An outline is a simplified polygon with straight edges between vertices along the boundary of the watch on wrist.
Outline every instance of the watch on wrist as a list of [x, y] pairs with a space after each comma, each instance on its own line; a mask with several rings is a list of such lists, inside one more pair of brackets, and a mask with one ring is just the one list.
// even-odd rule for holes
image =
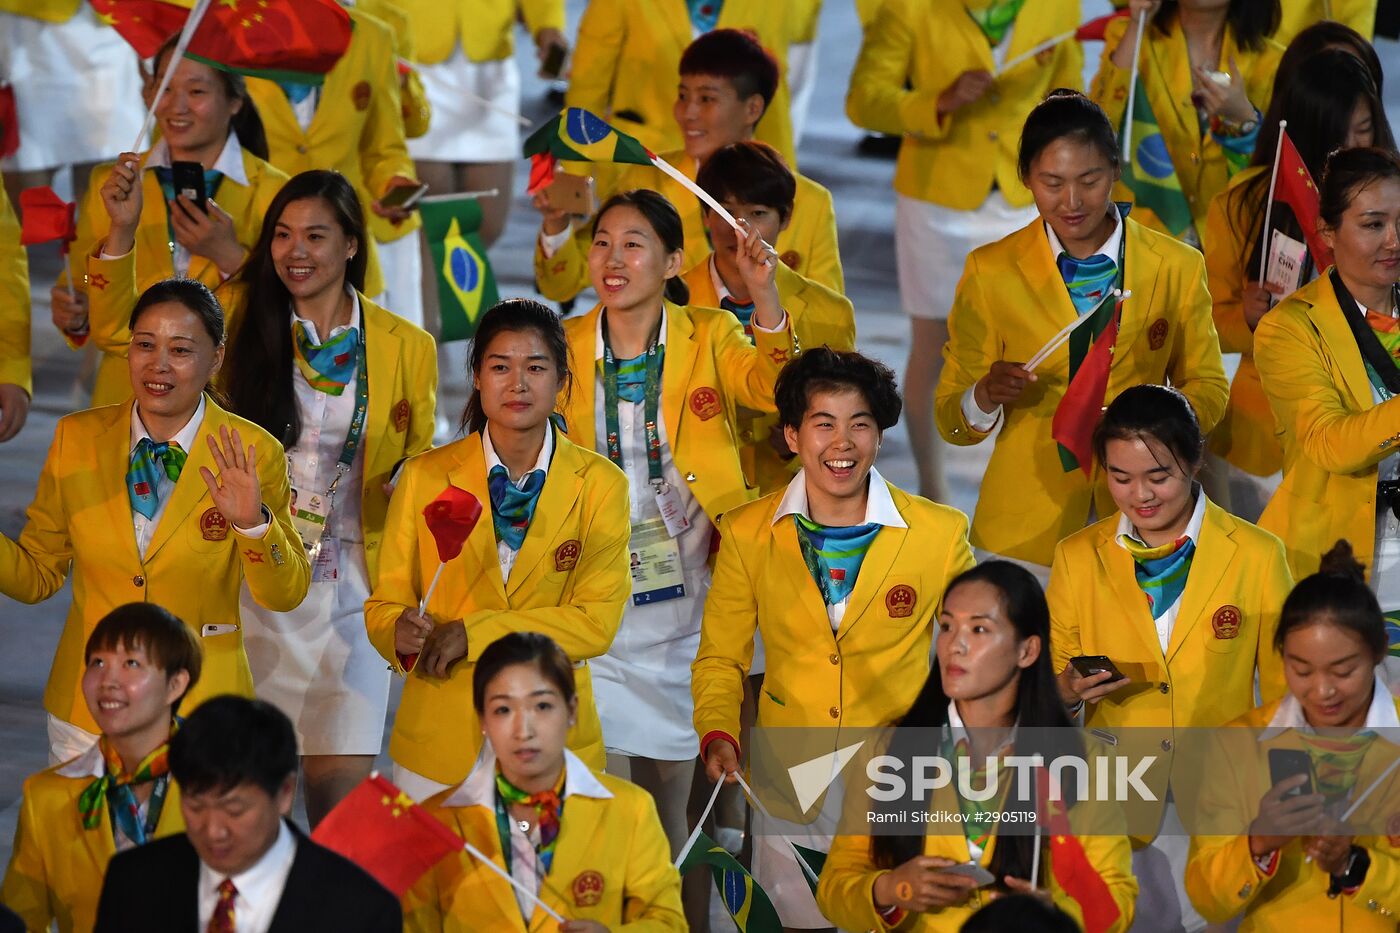
[[1363, 884], [1371, 863], [1371, 859], [1368, 850], [1358, 845], [1353, 845], [1345, 868], [1341, 873], [1332, 874], [1328, 892], [1328, 897], [1335, 898], [1343, 892], [1355, 890]]

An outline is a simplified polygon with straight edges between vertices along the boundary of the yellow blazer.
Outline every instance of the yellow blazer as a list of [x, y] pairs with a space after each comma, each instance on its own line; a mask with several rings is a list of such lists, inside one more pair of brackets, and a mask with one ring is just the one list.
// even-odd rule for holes
[[533, 37], [543, 28], [565, 29], [564, 0], [394, 0], [407, 15], [411, 26], [410, 35], [418, 56], [416, 60], [424, 64], [437, 64], [450, 58], [459, 44], [470, 61], [477, 62], [494, 61], [510, 57], [513, 53], [513, 27], [518, 14]]
[[31, 328], [30, 320], [31, 300], [26, 250], [20, 245], [20, 228], [18, 220], [7, 196], [0, 189], [0, 347], [0, 384], [16, 384], [32, 395], [32, 374], [30, 348]]
[[[71, 252], [77, 288], [86, 292], [90, 305], [90, 339], [103, 352], [92, 397], [93, 407], [117, 403], [131, 396], [129, 371], [125, 361], [130, 340], [129, 317], [141, 293], [155, 283], [175, 276], [165, 201], [154, 172], [142, 172], [143, 207], [132, 251], [116, 259], [99, 258], [110, 226], [99, 191], [115, 163], [106, 163], [95, 168], [78, 214], [77, 237]], [[232, 217], [239, 243], [250, 250], [260, 235], [263, 219], [275, 196], [289, 178], [280, 170], [243, 149], [243, 163], [249, 186], [221, 182], [213, 198]], [[192, 255], [188, 275], [222, 294], [223, 278], [216, 264], [205, 257]]]
[[[909, 528], [882, 528], [866, 557], [838, 631], [832, 632], [825, 604], [803, 560], [792, 518], [773, 521], [784, 494], [777, 492], [727, 513], [720, 525], [721, 546], [702, 625], [700, 645], [692, 667], [693, 719], [699, 737], [718, 730], [738, 740], [744, 681], [752, 662], [755, 632], [761, 633], [769, 661], [757, 712], [759, 726], [864, 728], [887, 725], [907, 711], [927, 677], [933, 633], [942, 596], [950, 579], [975, 564], [967, 539], [967, 518], [959, 511], [906, 493], [891, 485], [890, 494]], [[898, 597], [912, 592], [912, 605]]]
[[[836, 835], [820, 877], [816, 898], [822, 913], [838, 927], [851, 930], [888, 931], [892, 929], [874, 909], [873, 883], [888, 870], [875, 867], [871, 853], [870, 835]], [[1138, 887], [1131, 865], [1131, 847], [1126, 837], [1101, 830], [1091, 831], [1076, 829], [1089, 863], [1101, 875], [1119, 909], [1119, 918], [1107, 933], [1121, 933], [1132, 926]], [[929, 933], [958, 930], [977, 910], [991, 902], [992, 886], [976, 889], [964, 904], [906, 916], [895, 929], [908, 933]], [[945, 828], [926, 834], [922, 854], [950, 859], [961, 864], [972, 861], [966, 837], [955, 828]], [[1051, 869], [1053, 857], [1046, 846], [1040, 878], [1057, 906], [1071, 915], [1082, 929], [1082, 912], [1077, 902], [1060, 888]], [[935, 808], [944, 812], [956, 812], [959, 805], [950, 787], [934, 791]], [[984, 867], [990, 866], [998, 838], [993, 832], [979, 862]], [[1072, 808], [1070, 815], [1073, 824], [1076, 814]]]
[[[666, 350], [659, 407], [674, 461], [710, 520], [716, 524], [723, 513], [756, 497], [748, 485], [742, 467], [737, 408], [741, 405], [763, 412], [774, 412], [773, 390], [780, 369], [796, 352], [791, 326], [776, 334], [755, 330], [755, 344], [750, 343], [736, 317], [727, 311], [674, 304], [665, 302]], [[601, 304], [585, 315], [564, 319], [574, 381], [569, 397], [559, 400], [571, 441], [590, 450], [596, 450], [604, 427], [595, 423], [598, 363], [597, 334]]]
[[[1317, 864], [1306, 861], [1300, 840], [1293, 840], [1279, 852], [1279, 862], [1271, 878], [1259, 870], [1249, 852], [1248, 836], [1197, 836], [1192, 837], [1185, 878], [1185, 888], [1196, 909], [1210, 922], [1223, 924], [1243, 914], [1240, 933], [1259, 933], [1283, 929], [1393, 932], [1396, 927], [1395, 912], [1400, 909], [1400, 835], [1360, 835], [1352, 841], [1368, 850], [1372, 860], [1365, 880], [1356, 893], [1327, 898], [1330, 878]], [[1267, 748], [1302, 748], [1295, 737], [1285, 736], [1259, 744], [1258, 765], [1252, 768], [1227, 767], [1211, 770], [1213, 809], [1238, 812], [1241, 825], [1249, 821], [1270, 786], [1258, 780], [1268, 775]], [[1395, 749], [1380, 739], [1381, 754], [1370, 753], [1362, 760], [1357, 786], [1359, 790], [1370, 786], [1394, 757]], [[1229, 725], [1260, 731], [1270, 725], [1281, 701], [1275, 700], [1240, 717]], [[1384, 787], [1378, 787], [1370, 799], [1374, 805], [1391, 808], [1400, 790], [1400, 777], [1392, 776]], [[1357, 818], [1373, 827], [1380, 818], [1365, 804]], [[1204, 818], [1211, 819], [1208, 804], [1202, 804]]]
[[79, 8], [83, 0], [0, 0], [0, 11], [56, 23], [62, 23], [72, 18]]
[[[1007, 71], [981, 99], [940, 121], [936, 100], [964, 72], [975, 68], [995, 73], [993, 53], [984, 34], [967, 13], [962, 0], [886, 0], [867, 28], [847, 93], [846, 111], [852, 122], [871, 131], [902, 136], [894, 182], [897, 193], [962, 211], [979, 208], [996, 185], [1013, 206], [1032, 204], [1031, 194], [1020, 181], [1017, 160], [1022, 127], [1031, 109], [1055, 88], [1082, 85], [1082, 50], [1073, 40], [1056, 45], [1046, 66], [1030, 58]], [[1080, 2], [1027, 3], [1016, 18], [1005, 60], [1010, 60], [1051, 37], [1074, 30], [1080, 24]]]
[[1286, 46], [1302, 30], [1320, 20], [1328, 19], [1343, 23], [1353, 29], [1368, 41], [1374, 37], [1378, 0], [1292, 0], [1282, 5], [1282, 17], [1279, 29], [1275, 33], [1272, 39]]
[[[110, 813], [105, 803], [102, 821], [94, 830], [83, 827], [77, 801], [88, 785], [103, 773], [101, 752], [95, 745], [78, 758], [35, 774], [24, 781], [21, 805], [10, 862], [0, 888], [0, 901], [20, 916], [28, 930], [48, 930], [51, 921], [57, 921], [59, 933], [85, 933], [94, 927], [102, 882], [108, 862], [116, 853]], [[182, 833], [185, 827], [181, 811], [178, 785], [171, 779], [152, 839]]]
[[[605, 654], [613, 641], [631, 590], [628, 551], [629, 530], [626, 479], [608, 460], [559, 437], [538, 506], [507, 584], [502, 582], [480, 433], [417, 456], [406, 463], [390, 503], [378, 579], [364, 609], [369, 640], [397, 673], [408, 674], [388, 750], [395, 763], [440, 783], [455, 783], [467, 776], [483, 742], [472, 700], [473, 667], [483, 650], [498, 638], [513, 631], [539, 631], [554, 638], [575, 662], [580, 711], [569, 744], [601, 768], [605, 758], [587, 660]], [[417, 607], [439, 565], [437, 549], [421, 513], [449, 484], [473, 493], [482, 504], [484, 513], [460, 554], [445, 571], [426, 610], [439, 621], [463, 620], [468, 634], [469, 650], [444, 679], [430, 678], [414, 667], [406, 671], [394, 648], [394, 624], [405, 609]]]
[[1206, 238], [1210, 245], [1205, 254], [1213, 317], [1223, 352], [1243, 354], [1230, 389], [1230, 398], [1224, 417], [1209, 437], [1212, 450], [1240, 469], [1258, 476], [1269, 476], [1282, 468], [1283, 452], [1277, 438], [1274, 421], [1253, 358], [1253, 333], [1245, 320], [1242, 307], [1244, 284], [1259, 279], [1258, 267], [1249, 268], [1252, 244], [1246, 241], [1253, 218], [1242, 216], [1243, 185], [1266, 170], [1262, 167], [1248, 167], [1233, 178], [1228, 188], [1213, 198], [1207, 215]]
[[[950, 339], [945, 349], [945, 366], [936, 393], [936, 421], [944, 440], [960, 446], [979, 443], [989, 435], [974, 432], [961, 412], [962, 395], [999, 360], [1026, 361], [1077, 315], [1050, 251], [1042, 220], [1036, 221], [996, 243], [978, 248], [970, 255], [949, 316]], [[1200, 252], [1126, 219], [1125, 287], [1134, 294], [1124, 304], [1105, 401], [1141, 383], [1170, 383], [1188, 396], [1204, 431], [1209, 432], [1222, 416], [1228, 395]], [[1007, 409], [983, 482], [972, 526], [972, 544], [992, 552], [1048, 566], [1056, 542], [1080, 528], [1094, 497], [1099, 515], [1111, 514], [1115, 506], [1100, 482], [1097, 487], [1078, 469], [1065, 473], [1051, 435], [1053, 415], [1068, 384], [1068, 345], [1050, 354], [1016, 404]]]
[[[269, 161], [290, 176], [312, 169], [333, 169], [342, 173], [356, 189], [372, 234], [371, 239], [394, 239], [415, 229], [420, 222], [417, 213], [396, 228], [385, 220], [383, 226], [396, 235], [382, 237], [370, 204], [379, 197], [393, 176], [416, 177], [414, 164], [407, 152], [393, 32], [382, 21], [354, 8], [350, 10], [354, 29], [349, 47], [325, 78], [314, 118], [303, 131], [282, 88], [265, 78], [247, 78], [248, 91], [264, 123], [269, 147]], [[385, 288], [373, 241], [360, 247], [370, 249], [365, 292], [374, 297]]]
[[[1160, 728], [1162, 735], [1143, 740], [1155, 745], [1165, 737], [1162, 749], [1171, 763], [1171, 730], [1219, 727], [1253, 706], [1255, 669], [1265, 701], [1280, 697], [1285, 689], [1282, 663], [1272, 644], [1278, 616], [1293, 583], [1279, 539], [1208, 501], [1197, 548], [1165, 658], [1145, 598], [1136, 581], [1133, 558], [1117, 541], [1118, 512], [1067, 538], [1057, 546], [1047, 594], [1051, 612], [1051, 660], [1057, 674], [1077, 655], [1107, 655], [1134, 684], [1085, 707], [1084, 726], [1114, 735], [1127, 728], [1126, 744]], [[1166, 777], [1163, 769], [1153, 768], [1145, 780]]]
[[[1206, 220], [1211, 200], [1226, 188], [1230, 178], [1223, 148], [1200, 126], [1198, 112], [1190, 98], [1193, 80], [1184, 34], [1175, 23], [1165, 35], [1150, 24], [1143, 33], [1140, 78], [1205, 248], [1209, 248]], [[1237, 45], [1231, 28], [1225, 27], [1218, 70], [1228, 70], [1232, 59], [1239, 65], [1249, 99], [1261, 113], [1267, 110], [1283, 46], [1267, 38], [1261, 51], [1246, 51]], [[1111, 58], [1121, 40], [1132, 41], [1128, 18], [1118, 18], [1108, 25], [1099, 69], [1091, 84], [1090, 97], [1104, 109], [1113, 125], [1121, 128], [1125, 112], [1131, 72], [1116, 66]], [[1150, 209], [1143, 207], [1136, 214], [1146, 224], [1162, 232], [1167, 229]], [[1113, 192], [1117, 200], [1133, 201], [1132, 191], [1120, 181]]]
[[[670, 848], [650, 794], [632, 784], [597, 770], [589, 773], [607, 797], [570, 793], [566, 797], [551, 868], [541, 879], [540, 898], [565, 918], [595, 921], [610, 930], [646, 933], [687, 930], [680, 895], [680, 877], [670, 860]], [[526, 923], [511, 886], [464, 851], [441, 859], [403, 898], [405, 933], [465, 933], [482, 930], [539, 933], [558, 933], [559, 924], [537, 906]], [[478, 849], [502, 870], [506, 868], [494, 810], [482, 805], [453, 805], [456, 788], [431, 797], [423, 806], [452, 831]], [[566, 785], [574, 768], [585, 767], [576, 756], [566, 764]]]
[[[781, 299], [791, 318], [795, 341], [799, 347], [829, 346], [835, 349], [855, 350], [855, 326], [853, 306], [845, 296], [803, 276], [785, 265], [780, 265], [777, 271], [777, 283]], [[770, 433], [779, 426], [776, 413], [767, 414], [740, 407], [739, 413], [740, 439], [744, 443], [741, 459], [748, 484], [764, 495], [786, 486], [800, 465], [796, 457], [783, 460], [769, 441]], [[720, 301], [710, 270], [710, 261], [708, 257], [685, 274], [683, 278], [690, 290], [690, 304], [717, 309]]]
[[[0, 593], [31, 605], [55, 595], [72, 572], [73, 595], [45, 692], [45, 709], [59, 719], [94, 733], [98, 731], [81, 694], [84, 646], [96, 623], [114, 608], [133, 601], [149, 601], [167, 608], [202, 638], [203, 673], [181, 708], [189, 712], [207, 697], [229, 692], [253, 696], [253, 685], [240, 631], [202, 636], [205, 624], [239, 624], [239, 593], [245, 582], [257, 603], [275, 612], [296, 609], [307, 592], [311, 570], [289, 513], [290, 494], [282, 445], [259, 427], [224, 410], [207, 398], [205, 414], [187, 461], [144, 556], [137, 552], [125, 477], [130, 457], [131, 402], [79, 412], [61, 418], [18, 541], [0, 535]], [[214, 506], [199, 468], [216, 469], [206, 440], [224, 427], [238, 430], [245, 445], [256, 445], [263, 504], [273, 517], [262, 539], [252, 539], [236, 531]]]
[[[683, 139], [672, 115], [680, 58], [695, 36], [685, 0], [590, 0], [580, 18], [566, 105], [591, 110], [657, 153], [681, 148]], [[728, 0], [721, 6], [716, 28], [750, 29], [779, 62], [780, 84], [756, 130], [756, 138], [773, 145], [793, 167], [797, 165], [791, 126], [789, 89], [787, 83], [787, 49], [791, 34], [788, 4], [761, 0]]]
[[[774, 246], [784, 264], [800, 274], [838, 292], [845, 292], [832, 197], [827, 188], [795, 172], [796, 186], [793, 209], [788, 226], [779, 235]], [[698, 266], [712, 252], [698, 199], [670, 177], [651, 166], [598, 164], [593, 166], [599, 204], [615, 193], [644, 187], [662, 193], [676, 208], [682, 219], [687, 266]], [[591, 284], [586, 258], [593, 238], [591, 218], [551, 257], [545, 258], [537, 240], [535, 252], [536, 280], [542, 294], [554, 301], [569, 300]], [[664, 158], [693, 181], [700, 166], [682, 150], [663, 154]]]
[[1361, 565], [1369, 569], [1373, 560], [1378, 463], [1393, 452], [1400, 437], [1400, 402], [1375, 403], [1361, 353], [1348, 327], [1329, 278], [1323, 275], [1287, 298], [1262, 319], [1255, 333], [1255, 357], [1284, 447], [1284, 479], [1265, 509], [1259, 524], [1284, 540], [1292, 573], [1298, 580], [1316, 571], [1324, 554], [1341, 538], [1349, 540]]

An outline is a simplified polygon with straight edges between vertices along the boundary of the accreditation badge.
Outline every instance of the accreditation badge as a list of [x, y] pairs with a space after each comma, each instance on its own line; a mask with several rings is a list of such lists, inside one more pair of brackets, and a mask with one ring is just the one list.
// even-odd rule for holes
[[293, 524], [300, 537], [309, 559], [314, 566], [318, 556], [330, 509], [330, 502], [326, 496], [303, 489], [291, 487], [291, 508]]
[[679, 543], [670, 533], [664, 520], [658, 518], [633, 525], [629, 547], [632, 582], [633, 604], [639, 606], [686, 596]]
[[312, 583], [327, 582], [337, 582], [339, 578], [339, 567], [341, 548], [341, 541], [335, 537], [323, 537], [314, 555], [308, 555], [312, 562]]
[[661, 483], [655, 486], [655, 500], [669, 537], [676, 538], [691, 526], [678, 490], [669, 483]]

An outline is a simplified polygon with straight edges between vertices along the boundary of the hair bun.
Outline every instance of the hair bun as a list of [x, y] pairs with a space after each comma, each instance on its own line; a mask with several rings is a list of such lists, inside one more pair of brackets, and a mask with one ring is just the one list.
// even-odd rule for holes
[[1333, 547], [1322, 556], [1319, 571], [1323, 574], [1351, 579], [1365, 584], [1365, 568], [1355, 557], [1352, 545], [1345, 539], [1339, 539]]

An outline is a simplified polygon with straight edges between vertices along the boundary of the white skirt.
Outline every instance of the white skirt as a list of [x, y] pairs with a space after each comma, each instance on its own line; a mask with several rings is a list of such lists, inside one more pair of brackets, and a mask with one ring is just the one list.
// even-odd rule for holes
[[369, 642], [362, 609], [370, 591], [363, 542], [341, 541], [340, 579], [335, 582], [313, 582], [300, 606], [289, 613], [272, 612], [254, 603], [245, 584], [240, 601], [245, 643], [257, 696], [277, 706], [294, 722], [302, 755], [378, 755], [382, 746], [390, 678], [386, 662]]
[[385, 284], [385, 291], [371, 300], [419, 327], [423, 327], [422, 268], [419, 231], [415, 230], [392, 241], [377, 241], [381, 270]]
[[703, 607], [711, 576], [707, 565], [685, 573], [686, 597], [641, 606], [627, 605], [619, 631], [607, 655], [590, 660], [594, 694], [601, 723], [605, 748], [608, 752], [665, 761], [683, 761], [698, 757], [699, 749], [693, 722], [693, 700], [691, 692], [691, 665], [698, 652]]
[[0, 74], [14, 86], [21, 142], [16, 154], [4, 161], [4, 171], [33, 171], [104, 160], [132, 147], [144, 116], [138, 55], [113, 29], [101, 24], [86, 1], [66, 23], [50, 23], [15, 14], [0, 13]]
[[947, 319], [969, 253], [976, 248], [1000, 239], [1028, 224], [1038, 215], [1034, 206], [1020, 208], [1010, 205], [998, 189], [993, 191], [978, 209], [970, 211], [959, 210], [896, 194], [896, 259], [901, 302], [906, 313], [912, 317], [940, 320]]
[[420, 66], [419, 73], [433, 113], [426, 135], [407, 141], [410, 155], [417, 160], [462, 163], [511, 162], [521, 157], [520, 127], [516, 119], [520, 112], [520, 72], [513, 58], [478, 63], [469, 60], [459, 45], [451, 58], [437, 64]]

